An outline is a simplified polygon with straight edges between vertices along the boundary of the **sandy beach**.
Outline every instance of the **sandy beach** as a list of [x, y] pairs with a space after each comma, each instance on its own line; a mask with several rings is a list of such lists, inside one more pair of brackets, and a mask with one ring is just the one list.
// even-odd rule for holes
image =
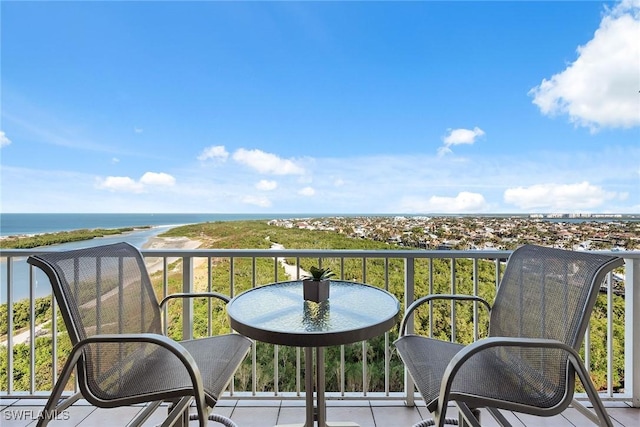
[[[143, 249], [198, 249], [201, 245], [203, 243], [197, 240], [192, 240], [186, 237], [162, 237], [154, 236], [143, 245]], [[149, 274], [151, 275], [163, 269], [163, 259], [159, 257], [146, 257], [146, 263]], [[196, 267], [204, 261], [204, 259], [195, 259], [194, 266]], [[180, 258], [168, 258], [168, 264], [173, 263]]]

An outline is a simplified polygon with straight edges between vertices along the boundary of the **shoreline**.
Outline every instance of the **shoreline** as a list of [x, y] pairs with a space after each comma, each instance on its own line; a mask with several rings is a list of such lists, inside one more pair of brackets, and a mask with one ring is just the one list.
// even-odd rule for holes
[[[151, 237], [142, 245], [142, 249], [181, 249], [190, 250], [199, 248], [202, 244], [202, 242], [198, 240], [193, 240], [186, 237], [160, 237], [156, 235]], [[149, 276], [163, 270], [163, 257], [146, 257], [145, 262]], [[196, 259], [194, 263], [194, 268], [197, 268], [205, 259]], [[170, 264], [181, 258], [174, 257], [167, 259], [167, 263]]]
[[[201, 246], [202, 242], [196, 240], [192, 240], [186, 237], [165, 237], [151, 236], [142, 246], [143, 249], [196, 249]], [[145, 262], [149, 276], [163, 269], [163, 257], [146, 257]], [[29, 343], [31, 336], [31, 330], [26, 330], [13, 335], [12, 339], [14, 344], [20, 344]], [[46, 326], [48, 322], [43, 323], [35, 326], [35, 337], [47, 333]], [[194, 262], [194, 269], [197, 269], [206, 259], [196, 259]], [[170, 264], [181, 258], [168, 258], [166, 263]], [[0, 342], [0, 346], [5, 345], [8, 340], [4, 339]]]

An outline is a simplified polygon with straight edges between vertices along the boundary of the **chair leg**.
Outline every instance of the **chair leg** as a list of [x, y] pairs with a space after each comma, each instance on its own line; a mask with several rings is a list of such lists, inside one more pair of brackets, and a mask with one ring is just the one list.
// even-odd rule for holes
[[161, 400], [156, 402], [152, 402], [147, 405], [126, 427], [138, 427], [144, 423], [151, 415], [161, 404]]
[[[477, 421], [480, 426], [481, 425], [480, 412], [481, 411], [477, 408], [470, 409], [471, 411], [472, 419], [478, 420]], [[466, 427], [471, 427], [465, 420], [461, 425], [460, 423], [461, 426]]]
[[59, 377], [48, 399], [44, 409], [38, 418], [37, 427], [44, 427], [56, 416], [56, 412], [62, 409], [66, 409], [80, 397], [79, 392], [69, 398], [70, 399], [59, 403], [60, 400], [65, 387], [72, 373], [81, 354], [81, 352], [76, 348], [74, 348], [63, 368]]
[[176, 425], [183, 426], [188, 426], [188, 408], [192, 398], [191, 396], [186, 396], [173, 403], [169, 406], [167, 418], [165, 420], [161, 425], [163, 427], [168, 427]]
[[608, 415], [602, 402], [581, 359], [574, 354], [570, 354], [570, 359], [587, 394], [595, 412], [595, 415], [578, 403], [576, 409], [600, 426], [607, 427], [613, 427], [613, 423]]
[[502, 426], [511, 427], [511, 423], [509, 423], [507, 419], [502, 414], [498, 409], [494, 408], [487, 407], [486, 409], [495, 420]]
[[479, 409], [470, 409], [465, 403], [457, 402], [456, 403], [457, 408], [458, 406], [459, 416], [458, 422], [461, 427], [481, 427], [480, 422], [480, 414]]

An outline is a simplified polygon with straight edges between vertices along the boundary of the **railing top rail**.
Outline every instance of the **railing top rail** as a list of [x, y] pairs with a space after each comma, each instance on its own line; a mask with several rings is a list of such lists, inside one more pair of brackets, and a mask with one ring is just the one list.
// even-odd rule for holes
[[[352, 249], [226, 249], [142, 249], [141, 252], [146, 256], [167, 257], [171, 256], [190, 257], [277, 257], [332, 257], [385, 258], [505, 258], [511, 254], [512, 250], [450, 250], [386, 249], [370, 249], [364, 250]], [[0, 250], [0, 256], [9, 256], [14, 257], [58, 250], [54, 248], [39, 248], [35, 249], [6, 249]], [[640, 251], [593, 251], [600, 253], [627, 258], [640, 259]]]
[[368, 258], [467, 258], [471, 257], [478, 258], [490, 258], [507, 257], [512, 251], [471, 251], [449, 250], [387, 250], [383, 249], [375, 250], [343, 249], [201, 249], [181, 251], [175, 251], [159, 249], [142, 250], [145, 256], [165, 256], [175, 253], [188, 256], [223, 256], [246, 257], [341, 257]]

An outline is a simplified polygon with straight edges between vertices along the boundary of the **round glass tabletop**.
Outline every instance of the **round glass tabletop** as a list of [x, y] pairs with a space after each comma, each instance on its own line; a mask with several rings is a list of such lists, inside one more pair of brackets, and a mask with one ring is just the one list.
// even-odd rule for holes
[[392, 328], [397, 321], [400, 306], [397, 298], [388, 292], [372, 286], [360, 283], [332, 280], [330, 286], [330, 298], [326, 301], [318, 303], [303, 300], [302, 281], [280, 282], [255, 288], [234, 297], [226, 307], [232, 328], [241, 334], [257, 340], [274, 344], [305, 347], [318, 347], [345, 344], [365, 340], [382, 334]]

